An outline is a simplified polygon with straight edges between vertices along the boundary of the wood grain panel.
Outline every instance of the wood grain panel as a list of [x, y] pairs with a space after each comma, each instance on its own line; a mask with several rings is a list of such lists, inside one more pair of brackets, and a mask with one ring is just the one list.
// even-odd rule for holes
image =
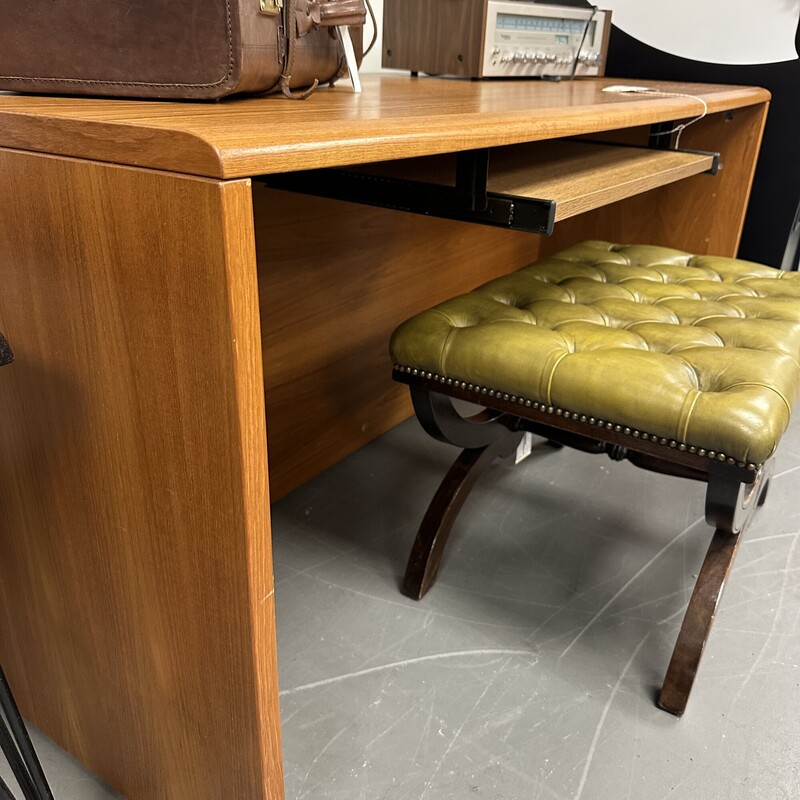
[[384, 0], [382, 65], [386, 68], [400, 69], [467, 77], [480, 74], [483, 55], [483, 35], [487, 5], [486, 0], [392, 0]]
[[[244, 177], [275, 172], [381, 161], [585, 134], [693, 116], [697, 110], [697, 101], [686, 97], [606, 93], [601, 90], [615, 81], [605, 78], [587, 78], [569, 82], [521, 81], [472, 81], [428, 78], [416, 79], [395, 75], [364, 75], [364, 94], [354, 95], [342, 81], [335, 89], [320, 89], [304, 103], [290, 103], [280, 96], [230, 99], [215, 104], [13, 96], [0, 94], [0, 146], [225, 178]], [[636, 81], [670, 93], [696, 93], [707, 101], [711, 113], [768, 102], [770, 93], [758, 88], [668, 82]]]
[[497, 156], [492, 163], [493, 174], [488, 187], [494, 192], [553, 199], [557, 201], [556, 222], [661, 186], [676, 182], [708, 170], [713, 165], [711, 156], [639, 148], [593, 145], [587, 143], [554, 141], [497, 149]]
[[520, 267], [536, 258], [540, 237], [306, 197], [254, 185], [254, 197], [268, 419], [271, 497], [277, 499], [412, 414], [407, 390], [392, 381], [388, 345], [391, 333], [403, 320], [429, 306]]
[[[696, 253], [735, 256], [738, 248], [767, 111], [767, 106], [754, 106], [723, 114], [715, 114], [687, 129], [681, 140], [681, 148], [720, 151], [723, 169], [716, 176], [701, 175], [636, 196], [560, 223], [551, 237], [544, 241], [541, 253], [550, 254], [572, 243], [586, 239], [602, 239], [625, 243], [643, 242], [678, 248]], [[620, 133], [627, 140], [647, 141], [647, 128]]]
[[12, 343], [17, 359], [0, 374], [0, 401], [4, 414], [0, 434], [0, 657], [26, 716], [130, 800], [261, 800], [283, 798], [278, 710], [259, 318], [249, 182], [221, 183], [2, 150], [0, 154], [0, 327]]

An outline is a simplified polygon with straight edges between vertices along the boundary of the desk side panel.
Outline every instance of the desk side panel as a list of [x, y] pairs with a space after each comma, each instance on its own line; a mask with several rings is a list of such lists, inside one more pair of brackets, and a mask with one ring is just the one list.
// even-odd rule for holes
[[260, 339], [250, 186], [246, 180], [232, 184], [0, 150], [0, 327], [12, 344], [17, 360], [0, 372], [0, 657], [25, 715], [130, 800], [263, 800], [283, 797], [280, 752]]
[[407, 388], [392, 381], [388, 344], [392, 332], [402, 321], [428, 307], [536, 260], [541, 237], [271, 190], [255, 184], [254, 199], [268, 420], [271, 497], [275, 500], [347, 456], [412, 414]]

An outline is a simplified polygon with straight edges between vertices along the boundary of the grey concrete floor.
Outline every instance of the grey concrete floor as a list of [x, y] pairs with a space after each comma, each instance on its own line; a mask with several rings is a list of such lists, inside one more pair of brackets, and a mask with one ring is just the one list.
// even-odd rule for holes
[[[653, 705], [694, 581], [712, 533], [704, 521], [702, 485], [654, 475], [601, 457], [540, 447], [520, 466], [500, 464], [478, 484], [459, 518], [437, 584], [420, 603], [402, 597], [398, 588], [415, 529], [455, 450], [432, 441], [410, 420], [275, 505], [273, 513], [281, 695], [287, 800], [490, 800], [661, 798], [781, 800], [800, 796], [800, 416], [783, 439], [769, 498], [744, 539], [685, 716], [678, 720]], [[58, 800], [105, 800], [114, 796], [46, 740], [37, 739]]]

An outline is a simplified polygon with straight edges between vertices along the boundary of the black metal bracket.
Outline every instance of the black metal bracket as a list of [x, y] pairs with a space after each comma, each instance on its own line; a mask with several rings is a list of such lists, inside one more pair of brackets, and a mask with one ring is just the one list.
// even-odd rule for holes
[[650, 128], [649, 140], [647, 147], [654, 149], [669, 150], [680, 153], [710, 156], [712, 157], [712, 166], [702, 174], [717, 175], [722, 166], [721, 161], [721, 156], [719, 152], [705, 151], [682, 148], [677, 148], [673, 144], [675, 134], [674, 130], [678, 123], [675, 121], [666, 121], [668, 122], [654, 123]]
[[488, 182], [489, 152], [488, 147], [476, 150], [458, 153], [456, 159], [456, 189], [462, 195], [464, 205], [471, 211], [484, 211], [488, 206], [488, 194], [487, 190]]
[[650, 130], [648, 146], [653, 149], [659, 149], [666, 150], [673, 149], [672, 144], [674, 137], [674, 130], [677, 124], [675, 121], [667, 121], [663, 122], [655, 123], [650, 126]]
[[705, 170], [703, 174], [717, 175], [722, 166], [721, 155], [719, 152], [695, 150], [691, 149], [680, 148], [675, 150], [676, 152], [708, 156], [712, 156], [712, 166], [707, 170]]
[[457, 154], [455, 186], [444, 185], [340, 169], [319, 169], [259, 176], [255, 179], [273, 188], [396, 210], [514, 230], [547, 235], [554, 232], [556, 201], [495, 193], [487, 190], [489, 149], [483, 148]]

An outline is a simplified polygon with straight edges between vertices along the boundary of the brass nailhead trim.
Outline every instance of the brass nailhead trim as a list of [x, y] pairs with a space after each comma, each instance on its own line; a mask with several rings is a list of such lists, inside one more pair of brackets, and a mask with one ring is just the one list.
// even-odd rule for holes
[[450, 385], [480, 394], [495, 397], [552, 415], [562, 416], [567, 419], [574, 419], [582, 423], [600, 427], [647, 441], [677, 449], [682, 452], [687, 451], [691, 454], [744, 468], [750, 471], [757, 471], [762, 465], [751, 462], [741, 462], [724, 454], [691, 445], [657, 436], [574, 412], [494, 390], [414, 368], [394, 364], [395, 371], [421, 377], [440, 383]]

